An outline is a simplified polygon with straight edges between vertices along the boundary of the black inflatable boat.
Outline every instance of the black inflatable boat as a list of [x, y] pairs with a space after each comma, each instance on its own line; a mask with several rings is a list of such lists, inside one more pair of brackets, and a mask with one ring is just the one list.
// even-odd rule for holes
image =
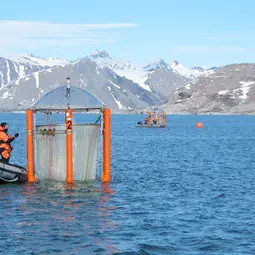
[[152, 128], [166, 128], [166, 124], [143, 124], [142, 122], [138, 122], [136, 126], [137, 127]]
[[27, 170], [24, 168], [23, 167], [12, 164], [10, 164], [2, 163], [0, 160], [0, 181], [9, 182], [25, 182], [27, 179]]

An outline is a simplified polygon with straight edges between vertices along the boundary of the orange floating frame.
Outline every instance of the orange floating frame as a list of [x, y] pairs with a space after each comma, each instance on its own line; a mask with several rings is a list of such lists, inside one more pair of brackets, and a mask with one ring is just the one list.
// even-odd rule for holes
[[[111, 110], [104, 108], [103, 111], [103, 161], [102, 178], [102, 182], [110, 182], [111, 176], [111, 154], [110, 150], [111, 138]], [[70, 184], [74, 182], [73, 177], [73, 147], [72, 118], [73, 110], [68, 108], [65, 112], [66, 134], [66, 183]], [[33, 119], [34, 111], [30, 109], [26, 111], [27, 142], [27, 158], [28, 178], [28, 182], [36, 182], [34, 171], [35, 162], [34, 161], [34, 141], [33, 132], [34, 134], [33, 125]]]

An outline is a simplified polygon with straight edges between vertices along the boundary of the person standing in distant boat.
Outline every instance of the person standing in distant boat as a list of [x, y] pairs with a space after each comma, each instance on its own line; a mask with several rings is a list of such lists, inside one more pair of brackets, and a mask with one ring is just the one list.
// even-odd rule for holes
[[13, 142], [19, 135], [17, 132], [14, 136], [10, 136], [9, 138], [8, 131], [8, 124], [5, 122], [4, 122], [0, 124], [0, 153], [2, 157], [1, 161], [4, 163], [8, 163], [10, 158], [11, 152], [12, 151], [11, 142]]

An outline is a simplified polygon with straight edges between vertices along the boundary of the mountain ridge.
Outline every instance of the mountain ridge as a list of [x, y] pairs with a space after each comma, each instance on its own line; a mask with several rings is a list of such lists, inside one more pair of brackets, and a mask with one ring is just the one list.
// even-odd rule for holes
[[142, 67], [135, 65], [128, 61], [121, 58], [116, 60], [111, 57], [108, 52], [103, 50], [94, 52], [72, 62], [65, 59], [55, 58], [41, 58], [31, 54], [24, 54], [19, 59], [19, 63], [6, 58], [0, 57], [0, 104], [3, 109], [8, 105], [15, 109], [21, 109], [30, 105], [38, 97], [55, 87], [64, 84], [66, 76], [70, 76], [74, 85], [85, 89], [96, 96], [103, 102], [115, 111], [127, 112], [158, 105], [162, 105], [167, 113], [230, 113], [255, 112], [255, 76], [255, 64], [251, 63], [237, 64], [232, 64], [220, 67], [205, 67], [195, 66], [189, 69], [174, 59], [168, 63], [162, 58], [151, 62]]
[[165, 105], [164, 108], [167, 112], [186, 113], [202, 113], [206, 114], [217, 113], [221, 114], [223, 113], [227, 114], [234, 113], [232, 114], [244, 113], [255, 113], [255, 64], [242, 63], [244, 64], [236, 64], [228, 65], [218, 68], [212, 73], [206, 76], [201, 76], [182, 87], [176, 90], [174, 94], [170, 96]]

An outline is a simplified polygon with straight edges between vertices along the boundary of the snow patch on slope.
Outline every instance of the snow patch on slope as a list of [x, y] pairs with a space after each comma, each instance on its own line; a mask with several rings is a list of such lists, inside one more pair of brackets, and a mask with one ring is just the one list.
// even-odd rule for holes
[[39, 72], [35, 72], [37, 73], [34, 73], [34, 75], [36, 83], [36, 87], [39, 88]]
[[126, 78], [130, 80], [131, 80], [136, 83], [144, 89], [150, 92], [151, 92], [150, 86], [146, 84], [145, 83], [148, 78], [148, 74], [150, 74], [150, 72], [145, 71], [141, 69], [134, 69], [132, 70], [114, 70], [118, 75]]
[[6, 61], [7, 75], [7, 84], [11, 81], [10, 74], [10, 69], [9, 62], [7, 59]]
[[192, 88], [190, 88], [191, 84], [187, 84], [186, 86], [185, 84], [185, 88], [188, 90]]
[[17, 85], [19, 85], [20, 79], [19, 77], [15, 82], [14, 84]]
[[19, 68], [19, 73], [20, 77], [24, 77], [26, 75], [25, 72], [25, 67], [22, 65], [20, 65]]
[[246, 100], [248, 98], [248, 94], [250, 89], [250, 86], [254, 84], [255, 82], [241, 82], [243, 81], [239, 82], [241, 85], [240, 90], [242, 91], [242, 95], [238, 97], [241, 98], [239, 99]]
[[216, 93], [220, 95], [225, 95], [229, 93], [229, 90], [222, 90]]
[[120, 86], [119, 86], [111, 81], [112, 80], [108, 80], [111, 84], [119, 89], [121, 89]]
[[119, 108], [120, 109], [126, 109], [121, 103], [121, 102], [117, 100], [115, 96], [112, 94], [113, 97], [115, 101]]
[[5, 92], [2, 96], [3, 99], [6, 99], [7, 98], [9, 93], [7, 92], [9, 91]]
[[240, 88], [235, 89], [231, 90], [222, 90], [216, 93], [219, 95], [229, 95], [233, 98], [237, 98], [235, 97], [239, 96], [239, 99], [244, 100], [248, 99], [248, 94], [251, 87], [251, 85], [255, 84], [255, 82], [246, 82], [243, 81], [239, 82], [241, 84]]

